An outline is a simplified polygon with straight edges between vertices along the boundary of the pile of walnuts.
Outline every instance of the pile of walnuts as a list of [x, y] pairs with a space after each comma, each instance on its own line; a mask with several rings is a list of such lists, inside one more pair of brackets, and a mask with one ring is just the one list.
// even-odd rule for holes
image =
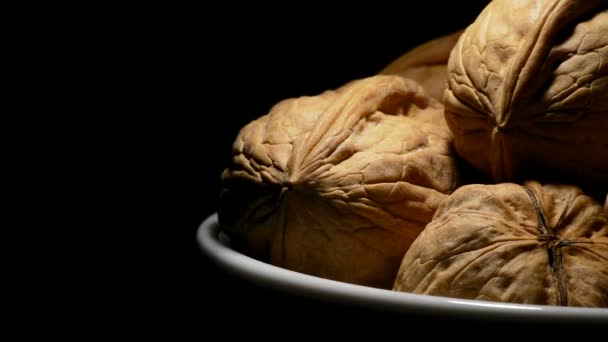
[[608, 307], [608, 4], [603, 0], [493, 0], [466, 30], [433, 40], [405, 54], [377, 75], [350, 83], [317, 96], [289, 99], [276, 104], [269, 113], [243, 127], [234, 143], [232, 163], [223, 173], [219, 215], [220, 224], [237, 250], [277, 266], [338, 281], [423, 294], [518, 303], [598, 307]]

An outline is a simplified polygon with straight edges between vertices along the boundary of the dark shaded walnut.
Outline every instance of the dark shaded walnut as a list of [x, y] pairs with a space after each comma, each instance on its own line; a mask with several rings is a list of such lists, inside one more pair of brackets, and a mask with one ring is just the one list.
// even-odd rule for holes
[[223, 187], [219, 213], [220, 224], [237, 248], [250, 255], [288, 269], [336, 280], [378, 287], [390, 288], [406, 249], [431, 219], [439, 203], [456, 187], [457, 171], [451, 153], [451, 134], [444, 120], [442, 105], [429, 96], [413, 81], [396, 76], [377, 76], [349, 83], [335, 91], [328, 91], [318, 96], [285, 100], [273, 107], [270, 113], [243, 127], [234, 144], [232, 165], [222, 174]]
[[570, 306], [608, 307], [608, 216], [603, 210], [602, 205], [585, 195], [576, 187], [568, 185], [541, 185], [536, 182], [528, 182], [523, 186], [510, 183], [494, 185], [468, 185], [458, 189], [444, 201], [429, 224], [406, 253], [394, 286], [395, 290], [423, 294], [505, 302]]
[[495, 0], [486, 7], [473, 24], [467, 28], [452, 51], [448, 65], [448, 86], [444, 98], [447, 121], [453, 132], [457, 152], [477, 168], [491, 174], [496, 182], [538, 178], [580, 183], [592, 189], [601, 186], [608, 189], [608, 90], [608, 2], [604, 0], [527, 0], [521, 1]]
[[443, 95], [446, 88], [447, 80], [447, 64], [449, 57], [451, 51], [462, 33], [462, 31], [454, 33], [437, 38], [418, 46], [404, 54], [384, 68], [379, 74], [389, 75], [393, 74], [412, 79], [418, 82], [425, 90], [430, 95], [439, 101], [443, 101]]

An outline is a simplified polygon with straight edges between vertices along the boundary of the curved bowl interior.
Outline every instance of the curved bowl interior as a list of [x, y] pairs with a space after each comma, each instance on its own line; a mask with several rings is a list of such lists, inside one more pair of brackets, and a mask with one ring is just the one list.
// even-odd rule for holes
[[291, 271], [256, 260], [231, 249], [228, 240], [221, 232], [216, 214], [212, 214], [200, 226], [197, 233], [198, 243], [203, 253], [215, 262], [223, 269], [249, 281], [294, 295], [312, 297], [331, 302], [349, 304], [355, 303], [359, 305], [381, 310], [390, 310], [398, 313], [439, 314], [449, 317], [466, 317], [466, 319], [528, 321], [533, 320], [537, 322], [597, 323], [608, 324], [608, 308], [583, 308], [501, 303], [430, 296], [391, 291], [339, 282]]

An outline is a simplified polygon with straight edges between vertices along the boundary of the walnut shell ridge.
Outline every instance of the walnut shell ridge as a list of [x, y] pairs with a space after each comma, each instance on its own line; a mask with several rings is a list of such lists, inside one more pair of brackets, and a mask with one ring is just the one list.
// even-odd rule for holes
[[414, 80], [420, 84], [430, 96], [441, 102], [443, 101], [443, 95], [447, 85], [447, 64], [450, 53], [463, 31], [459, 31], [436, 38], [420, 45], [407, 52], [392, 62], [381, 71], [380, 74], [392, 75], [397, 75]]
[[221, 226], [237, 248], [254, 257], [291, 270], [336, 280], [378, 287], [390, 288], [406, 249], [431, 219], [440, 202], [457, 186], [457, 171], [451, 148], [451, 135], [443, 116], [443, 106], [426, 94], [416, 82], [396, 76], [376, 76], [354, 81], [334, 91], [327, 91], [317, 96], [289, 99], [276, 104], [269, 113], [245, 126], [234, 141], [232, 162], [222, 175], [223, 189], [220, 199], [219, 217]]
[[528, 182], [523, 186], [511, 183], [492, 185], [467, 185], [458, 189], [444, 201], [429, 224], [406, 253], [394, 286], [394, 290], [430, 295], [516, 303], [595, 307], [608, 307], [608, 215], [599, 203], [582, 193], [579, 188], [569, 185], [541, 185], [536, 182]]
[[491, 2], [465, 31], [452, 51], [448, 63], [448, 86], [444, 95], [447, 122], [454, 134], [456, 151], [476, 168], [492, 175], [495, 182], [532, 179], [540, 179], [579, 184], [593, 188], [608, 189], [608, 90], [608, 3], [604, 0], [524, 0], [520, 1], [496, 0]]

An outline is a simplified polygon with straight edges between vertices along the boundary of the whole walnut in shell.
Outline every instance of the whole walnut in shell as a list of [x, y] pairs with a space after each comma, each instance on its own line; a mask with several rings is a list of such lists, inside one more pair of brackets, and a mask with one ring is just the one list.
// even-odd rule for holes
[[442, 105], [430, 97], [413, 81], [396, 76], [377, 76], [349, 83], [335, 91], [328, 91], [318, 96], [285, 100], [273, 107], [270, 113], [247, 125], [240, 132], [233, 146], [233, 162], [222, 174], [223, 188], [219, 213], [220, 224], [237, 248], [250, 255], [288, 269], [336, 280], [379, 287], [390, 288], [406, 249], [431, 219], [441, 200], [455, 188], [457, 179], [455, 163], [450, 153], [451, 135], [444, 120]]
[[459, 31], [454, 33], [439, 37], [416, 47], [404, 54], [384, 68], [380, 73], [388, 75], [393, 74], [415, 80], [424, 88], [427, 93], [437, 100], [442, 101], [447, 82], [447, 64], [450, 53], [463, 31]]
[[541, 178], [589, 185], [591, 189], [597, 186], [608, 188], [608, 65], [608, 3], [604, 0], [495, 0], [486, 7], [473, 24], [465, 30], [451, 54], [448, 65], [448, 86], [444, 98], [447, 121], [453, 132], [457, 152], [477, 168], [491, 174], [496, 182], [518, 179]]
[[608, 307], [608, 215], [599, 203], [582, 193], [578, 188], [568, 185], [541, 185], [536, 182], [529, 182], [522, 186], [511, 183], [492, 185], [470, 185], [459, 188], [443, 202], [433, 219], [406, 253], [394, 286], [394, 290], [441, 296], [519, 303], [571, 306]]

